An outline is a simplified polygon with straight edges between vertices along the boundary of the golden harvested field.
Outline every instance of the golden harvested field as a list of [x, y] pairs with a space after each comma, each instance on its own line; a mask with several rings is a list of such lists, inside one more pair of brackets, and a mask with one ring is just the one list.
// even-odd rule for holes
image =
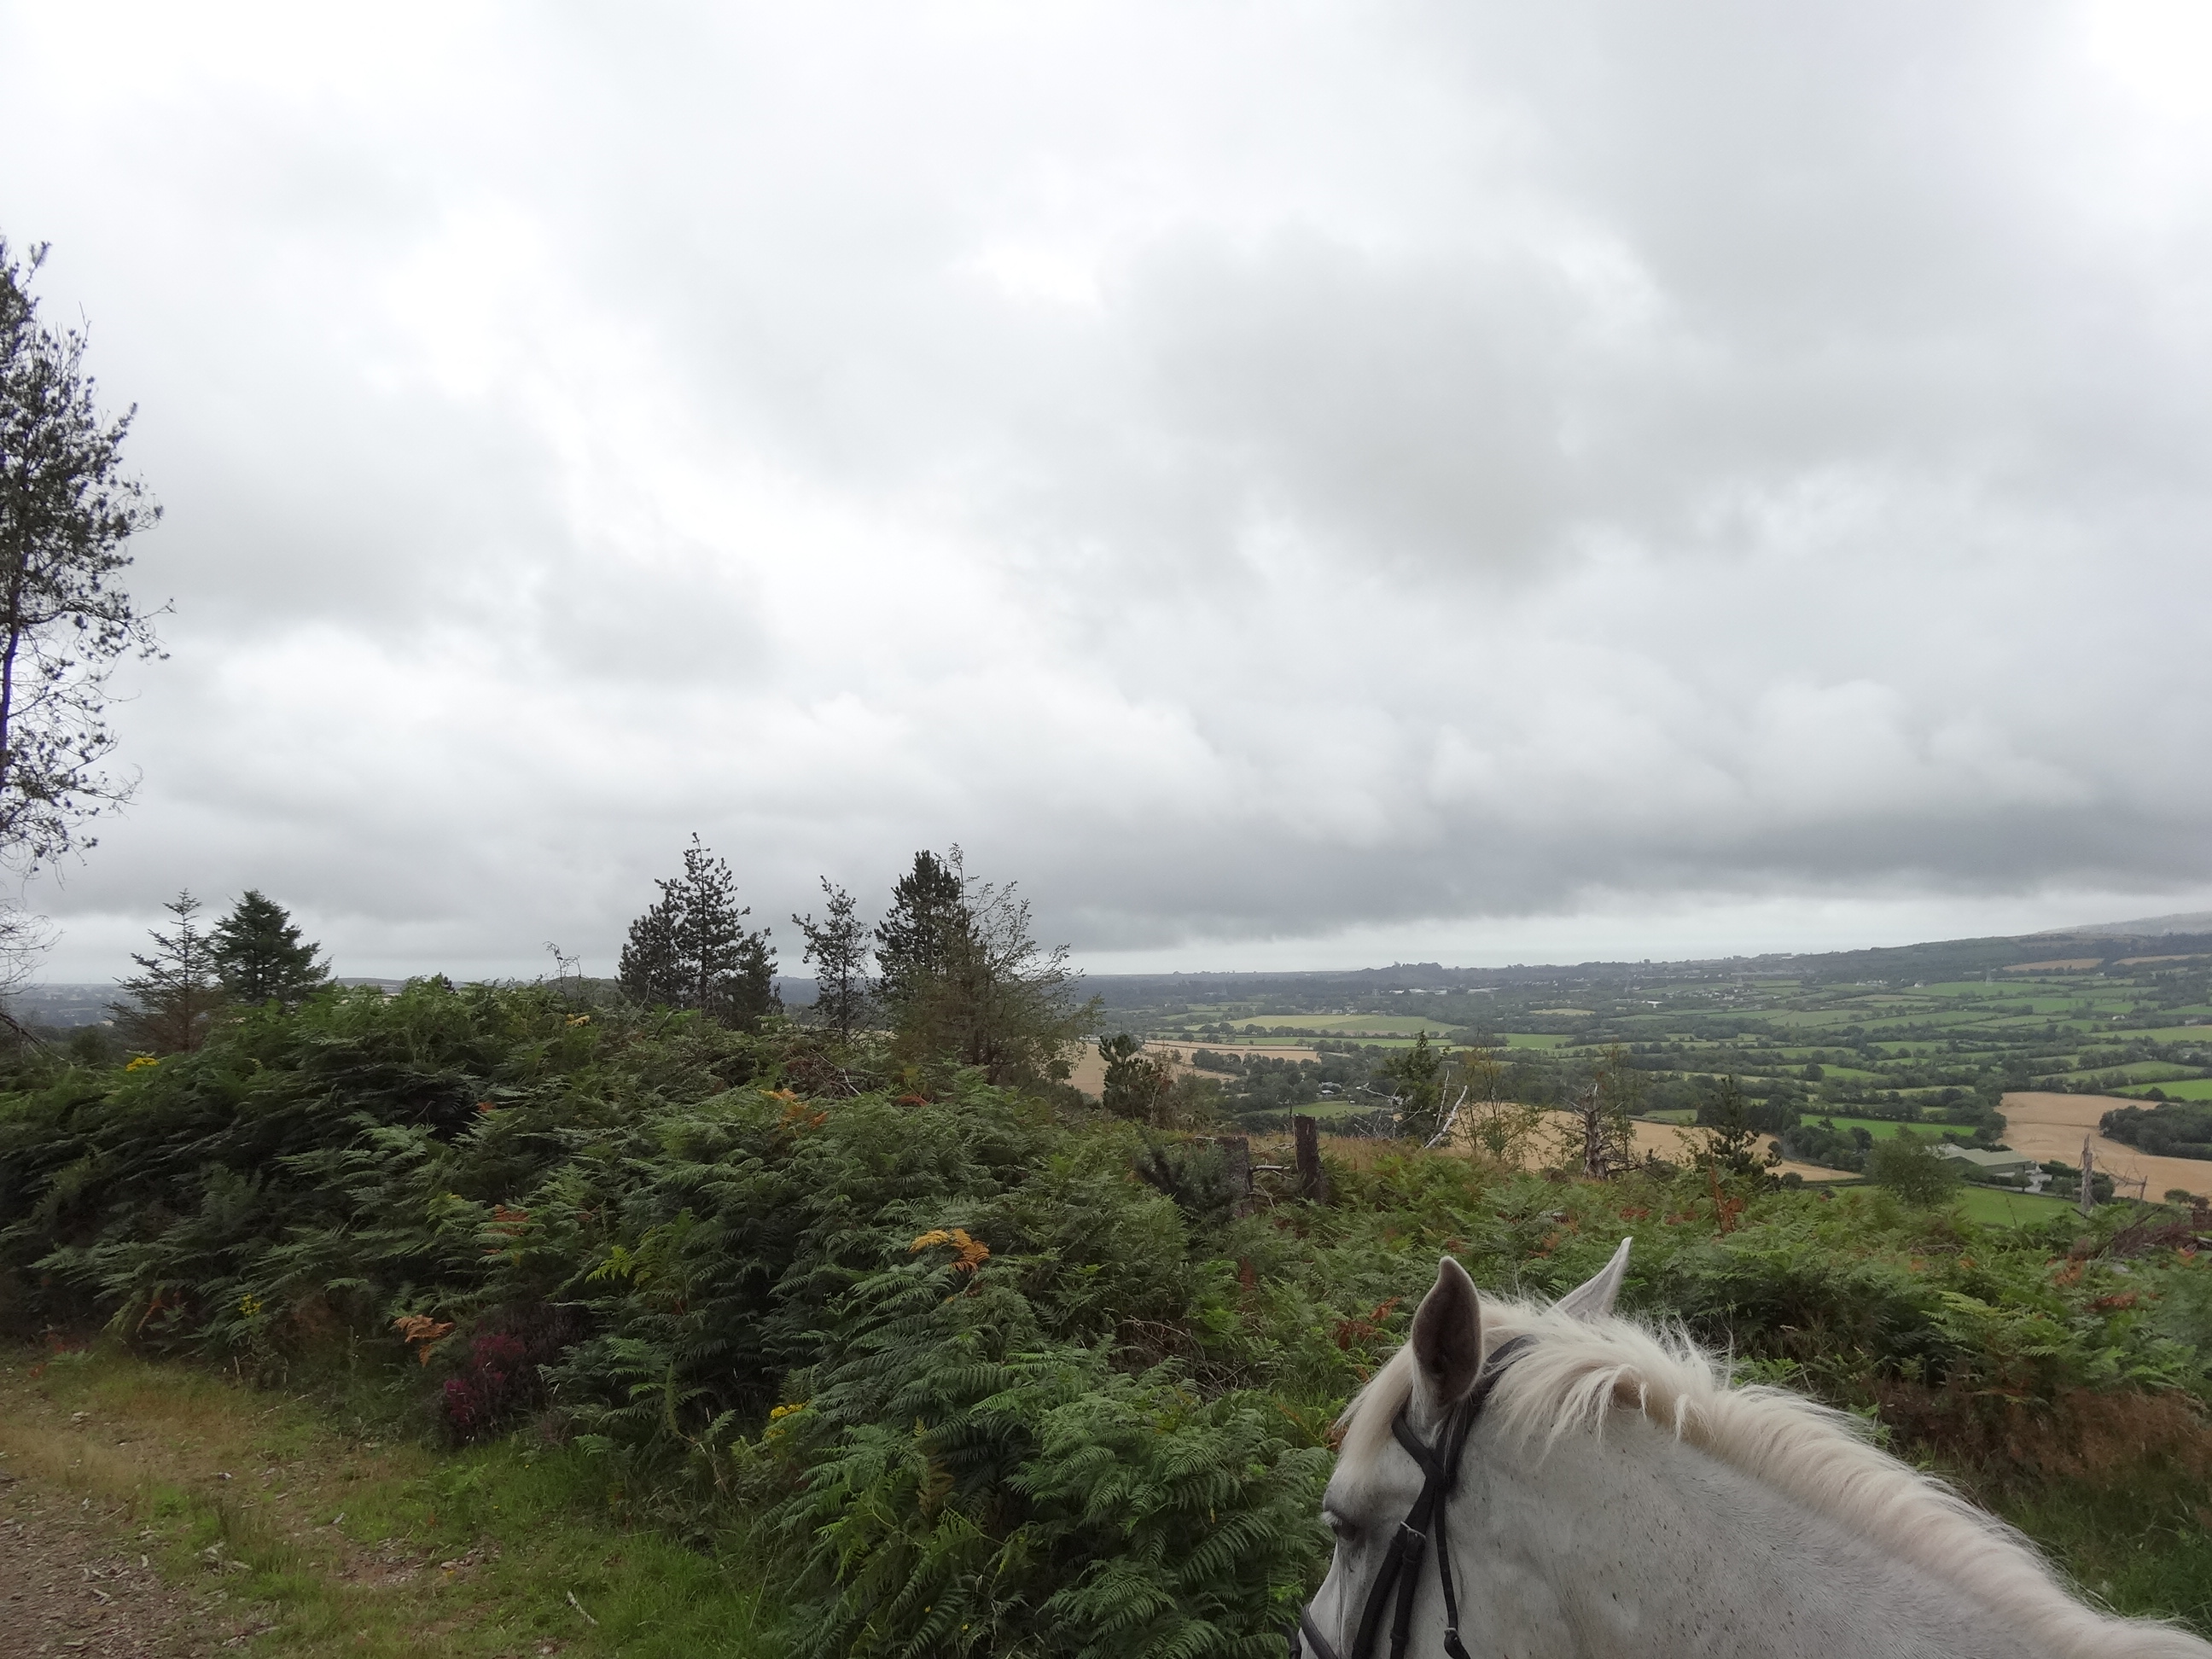
[[[1661, 1158], [1674, 1164], [1687, 1164], [1703, 1139], [1702, 1134], [1686, 1127], [1638, 1120], [1632, 1123], [1635, 1149], [1639, 1155], [1656, 1152]], [[1854, 1180], [1851, 1173], [1793, 1161], [1784, 1161], [1774, 1166], [1775, 1173], [1796, 1172], [1808, 1182]], [[1573, 1129], [1573, 1120], [1565, 1113], [1552, 1113], [1553, 1137]]]
[[2092, 1136], [2098, 1166], [2119, 1182], [2146, 1181], [2145, 1196], [2156, 1202], [2167, 1189], [2179, 1188], [2197, 1194], [2212, 1193], [2212, 1162], [2146, 1155], [2128, 1146], [2094, 1133], [2102, 1115], [2118, 1107], [2145, 1104], [2141, 1101], [2111, 1097], [2035, 1092], [2006, 1094], [2000, 1108], [2008, 1121], [2003, 1141], [2014, 1149], [2042, 1160], [2059, 1160], [2079, 1165], [2085, 1133]]
[[[1188, 1064], [1188, 1057], [1200, 1047], [1222, 1054], [1254, 1054], [1297, 1060], [1317, 1060], [1317, 1054], [1310, 1048], [1211, 1042], [1203, 1043], [1152, 1041], [1143, 1044], [1146, 1053], [1169, 1056], [1176, 1062], [1177, 1072], [1194, 1069]], [[1077, 1052], [1069, 1081], [1079, 1090], [1095, 1099], [1102, 1094], [1104, 1084], [1104, 1066], [1094, 1044], [1086, 1043]]]
[[[1578, 1167], [1578, 1131], [1571, 1115], [1554, 1111], [1522, 1160], [1524, 1168]], [[1357, 1168], [1369, 1168], [1380, 1157], [1408, 1150], [1405, 1142], [1323, 1133], [1320, 1140], [1325, 1152]], [[1655, 1152], [1671, 1162], [1686, 1163], [1690, 1155], [1686, 1133], [1671, 1125], [1638, 1121], [1633, 1126], [1637, 1152]], [[1280, 1134], [1254, 1138], [1253, 1155], [1256, 1162], [1290, 1162], [1291, 1138]], [[1808, 1182], [1854, 1180], [1850, 1173], [1786, 1160], [1776, 1167], [1777, 1173], [1796, 1171]]]

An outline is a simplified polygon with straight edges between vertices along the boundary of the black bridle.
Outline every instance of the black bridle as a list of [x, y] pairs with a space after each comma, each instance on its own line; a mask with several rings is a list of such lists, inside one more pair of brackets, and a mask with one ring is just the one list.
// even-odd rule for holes
[[1390, 1659], [1402, 1659], [1409, 1642], [1411, 1617], [1418, 1588], [1419, 1557], [1432, 1532], [1445, 1615], [1444, 1646], [1451, 1659], [1470, 1659], [1459, 1634], [1456, 1590], [1446, 1530], [1446, 1512], [1467, 1440], [1497, 1381], [1534, 1340], [1525, 1335], [1510, 1339], [1488, 1358], [1474, 1387], [1447, 1418], [1433, 1445], [1424, 1443], [1407, 1425], [1404, 1406], [1392, 1419], [1392, 1433], [1424, 1471], [1423, 1489], [1393, 1537], [1369, 1591], [1349, 1653], [1340, 1655], [1315, 1624], [1310, 1607], [1303, 1610], [1290, 1640], [1291, 1659], [1300, 1659], [1301, 1640], [1310, 1659], [1368, 1659], [1394, 1587], [1398, 1593], [1390, 1638]]

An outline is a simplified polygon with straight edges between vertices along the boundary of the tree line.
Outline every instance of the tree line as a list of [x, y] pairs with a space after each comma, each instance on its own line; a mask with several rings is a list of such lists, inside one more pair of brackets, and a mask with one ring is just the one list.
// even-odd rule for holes
[[[823, 877], [823, 914], [792, 915], [818, 989], [809, 1018], [848, 1046], [876, 1031], [887, 1036], [894, 1058], [909, 1062], [943, 1060], [981, 1071], [993, 1084], [1037, 1086], [1066, 1080], [1067, 1051], [1097, 1025], [1101, 1004], [1083, 995], [1066, 945], [1046, 949], [1035, 937], [1030, 905], [1014, 883], [995, 884], [969, 875], [959, 846], [942, 854], [924, 848], [894, 883], [884, 915], [870, 927], [853, 894]], [[751, 1030], [784, 1012], [775, 982], [777, 955], [769, 928], [751, 927], [731, 866], [693, 835], [679, 873], [656, 882], [660, 898], [631, 923], [619, 960], [617, 985], [633, 1003], [691, 1012], [733, 1029]]]

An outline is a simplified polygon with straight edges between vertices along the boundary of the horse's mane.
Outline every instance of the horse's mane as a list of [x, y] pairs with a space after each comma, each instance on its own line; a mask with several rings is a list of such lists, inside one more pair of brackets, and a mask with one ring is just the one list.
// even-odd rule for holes
[[[1678, 1327], [1656, 1329], [1612, 1315], [1592, 1320], [1522, 1303], [1484, 1300], [1482, 1316], [1486, 1349], [1522, 1334], [1535, 1338], [1502, 1375], [1484, 1413], [1504, 1433], [1549, 1445], [1577, 1431], [1601, 1434], [1612, 1412], [1631, 1409], [1682, 1440], [1856, 1533], [1879, 1549], [1944, 1579], [1988, 1608], [1994, 1622], [2026, 1628], [2059, 1653], [2117, 1659], [2202, 1658], [2207, 1649], [2192, 1637], [2154, 1623], [2120, 1620], [2095, 1613], [2069, 1595], [2032, 1544], [2011, 1527], [1972, 1505], [1943, 1481], [1910, 1468], [1870, 1443], [1863, 1421], [1778, 1388], [1732, 1385], [1728, 1367]], [[1412, 1394], [1414, 1358], [1407, 1344], [1346, 1407], [1340, 1465], [1357, 1478], [1391, 1441], [1390, 1422]]]

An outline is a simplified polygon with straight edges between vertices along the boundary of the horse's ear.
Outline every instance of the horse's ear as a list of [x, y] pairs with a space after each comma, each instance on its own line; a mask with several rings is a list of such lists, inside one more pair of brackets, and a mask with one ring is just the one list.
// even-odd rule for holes
[[1483, 1358], [1480, 1297], [1471, 1278], [1458, 1261], [1448, 1255], [1440, 1259], [1437, 1281], [1422, 1300], [1413, 1319], [1411, 1339], [1421, 1384], [1433, 1409], [1447, 1412], [1468, 1395], [1480, 1375]]
[[1624, 1238], [1606, 1267], [1590, 1279], [1559, 1299], [1555, 1309], [1582, 1319], [1594, 1321], [1610, 1314], [1626, 1273], [1632, 1238]]

